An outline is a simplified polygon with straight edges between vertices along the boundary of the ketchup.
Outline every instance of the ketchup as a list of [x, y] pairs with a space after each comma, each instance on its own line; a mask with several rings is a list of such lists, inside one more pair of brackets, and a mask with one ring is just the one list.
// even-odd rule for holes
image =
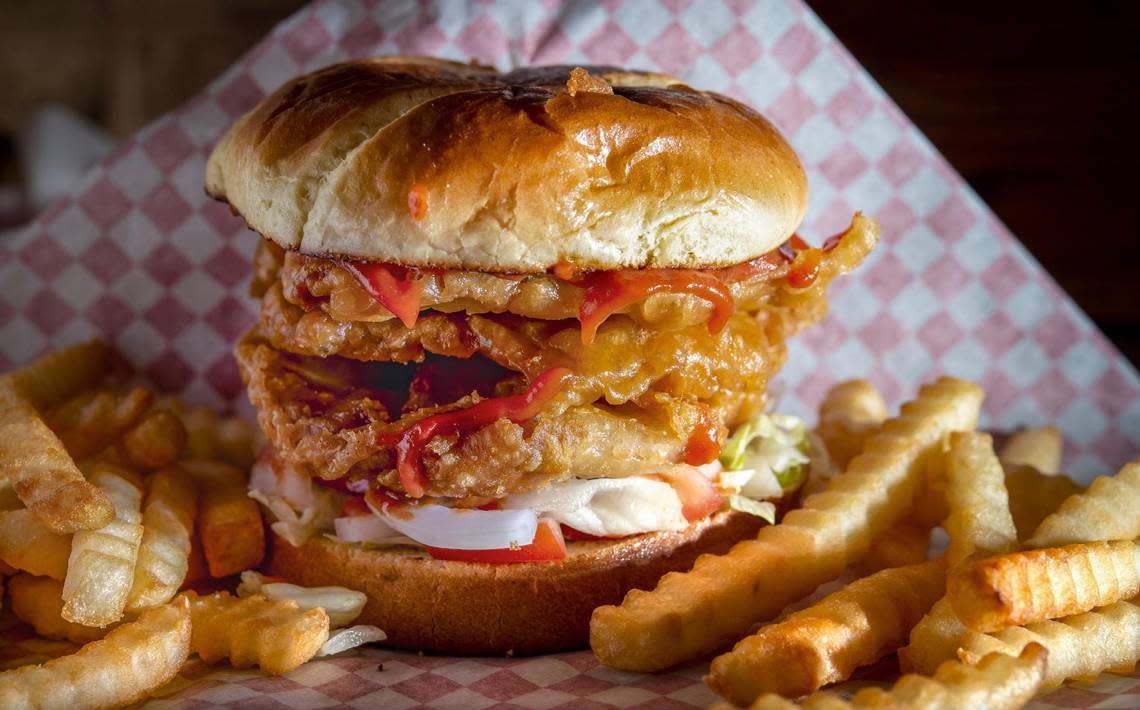
[[685, 293], [704, 299], [712, 304], [713, 312], [708, 323], [709, 332], [715, 333], [722, 329], [735, 310], [735, 302], [727, 285], [713, 274], [697, 270], [665, 269], [594, 271], [578, 281], [585, 290], [579, 309], [582, 343], [589, 345], [593, 340], [598, 328], [610, 315], [627, 306], [660, 292]]
[[718, 457], [722, 449], [718, 438], [720, 427], [707, 411], [701, 418], [697, 426], [691, 431], [683, 452], [683, 459], [685, 463], [696, 466], [709, 463]]
[[408, 194], [407, 203], [410, 216], [417, 221], [421, 220], [426, 215], [428, 207], [427, 196], [427, 189], [422, 185], [418, 184], [414, 184], [410, 189]]
[[544, 371], [533, 380], [526, 391], [520, 394], [483, 400], [466, 409], [433, 415], [418, 421], [405, 430], [381, 433], [376, 440], [377, 446], [394, 446], [396, 450], [396, 469], [405, 492], [414, 499], [424, 496], [427, 481], [422, 458], [423, 448], [433, 437], [451, 434], [465, 434], [504, 418], [516, 423], [531, 419], [560, 391], [565, 381], [572, 373], [568, 368], [556, 367]]
[[419, 314], [424, 286], [424, 280], [419, 269], [391, 264], [364, 262], [353, 262], [345, 260], [341, 262], [342, 266], [354, 275], [368, 293], [409, 328], [415, 324]]
[[789, 286], [796, 289], [803, 289], [809, 287], [815, 280], [818, 275], [824, 251], [814, 248], [809, 248], [798, 252], [792, 263], [786, 278]]

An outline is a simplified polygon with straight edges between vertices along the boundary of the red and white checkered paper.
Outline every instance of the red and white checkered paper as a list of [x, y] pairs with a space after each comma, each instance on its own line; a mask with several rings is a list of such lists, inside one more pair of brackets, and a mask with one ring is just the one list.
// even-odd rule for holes
[[[999, 428], [1055, 422], [1066, 432], [1067, 470], [1087, 479], [1113, 470], [1140, 451], [1140, 378], [800, 0], [610, 0], [599, 3], [327, 0], [316, 2], [284, 22], [200, 95], [123, 143], [73, 192], [0, 247], [0, 368], [18, 365], [49, 349], [101, 333], [159, 386], [207, 404], [230, 406], [244, 397], [230, 347], [254, 318], [254, 305], [245, 293], [256, 236], [202, 192], [204, 166], [210, 147], [227, 125], [289, 77], [347, 58], [396, 53], [478, 59], [502, 68], [543, 63], [606, 63], [665, 70], [700, 88], [721, 91], [753, 105], [774, 120], [796, 148], [810, 173], [811, 208], [801, 233], [815, 243], [844, 227], [857, 208], [880, 219], [885, 240], [863, 268], [832, 289], [832, 316], [794, 342], [784, 373], [782, 410], [807, 414], [834, 380], [867, 375], [895, 402], [938, 374], [950, 373], [980, 382], [987, 388], [984, 425]], [[155, 706], [358, 707], [554, 707], [703, 706], [712, 700], [695, 671], [645, 676], [602, 669], [587, 652], [525, 660], [429, 658], [380, 651], [310, 664], [282, 679], [226, 670], [178, 683]], [[1140, 680], [1108, 676], [1095, 686], [1074, 686], [1050, 693], [1040, 707], [1135, 707], [1140, 705]]]

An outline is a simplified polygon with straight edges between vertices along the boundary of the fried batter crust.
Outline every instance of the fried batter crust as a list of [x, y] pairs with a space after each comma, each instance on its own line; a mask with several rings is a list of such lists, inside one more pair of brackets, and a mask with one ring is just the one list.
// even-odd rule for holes
[[[767, 383], [786, 358], [785, 338], [822, 317], [827, 308], [823, 292], [832, 278], [857, 266], [877, 241], [877, 227], [858, 215], [851, 229], [833, 250], [826, 252], [812, 286], [793, 290], [783, 278], [758, 281], [763, 292], [754, 309], [739, 308], [719, 333], [709, 333], [702, 319], [690, 320], [704, 302], [679, 295], [672, 302], [678, 317], [650, 328], [643, 313], [617, 314], [604, 321], [591, 345], [582, 344], [578, 321], [487, 312], [492, 304], [555, 317], [577, 309], [574, 288], [544, 274], [517, 279], [500, 275], [449, 272], [441, 277], [446, 291], [448, 278], [472, 280], [465, 296], [435, 294], [433, 304], [452, 303], [459, 311], [425, 310], [411, 329], [393, 318], [337, 320], [325, 308], [347, 273], [323, 266], [301, 278], [283, 277], [288, 256], [268, 250], [259, 256], [254, 291], [264, 294], [260, 323], [237, 348], [238, 360], [263, 431], [284, 457], [324, 479], [371, 476], [398, 491], [392, 450], [376, 445], [377, 434], [402, 430], [432, 413], [467, 408], [480, 399], [477, 392], [442, 405], [425, 406], [402, 391], [385, 391], [327, 374], [383, 363], [418, 363], [429, 355], [451, 358], [484, 357], [519, 375], [499, 382], [495, 396], [517, 391], [550, 367], [568, 367], [574, 373], [562, 391], [533, 419], [518, 425], [504, 419], [460, 437], [439, 435], [426, 446], [423, 459], [429, 497], [499, 496], [532, 489], [558, 478], [627, 475], [682, 460], [689, 436], [703, 420], [717, 425], [720, 435], [762, 407]], [[286, 293], [303, 282], [305, 293]], [[532, 286], [540, 296], [526, 296]]]
[[[461, 438], [436, 437], [423, 456], [428, 480], [427, 495], [449, 497], [480, 496], [496, 498], [515, 492], [531, 490], [556, 479], [571, 477], [615, 477], [633, 474], [680, 459], [690, 432], [709, 413], [718, 421], [736, 415], [742, 407], [755, 408], [762, 399], [762, 391], [723, 398], [719, 408], [658, 394], [640, 406], [610, 407], [603, 403], [567, 404], [569, 394], [523, 425], [500, 420]], [[383, 432], [402, 429], [431, 414], [470, 407], [479, 397], [472, 394], [448, 405], [422, 408], [401, 416], [392, 414], [392, 402], [362, 387], [341, 387], [330, 381], [315, 382], [289, 365], [295, 358], [250, 336], [238, 345], [236, 354], [262, 429], [285, 458], [324, 479], [377, 476], [382, 484], [400, 491], [391, 449], [376, 447], [376, 436]]]
[[[421, 308], [440, 312], [507, 313], [540, 320], [577, 319], [583, 288], [549, 274], [515, 275], [468, 271], [423, 272], [424, 286]], [[265, 287], [277, 280], [287, 302], [307, 309], [318, 309], [337, 320], [362, 320], [381, 322], [393, 320], [392, 314], [373, 300], [353, 275], [337, 261], [293, 252], [283, 252], [269, 241], [262, 241], [260, 260], [268, 264], [277, 263], [277, 271], [258, 274]], [[641, 325], [657, 329], [681, 328], [707, 322], [713, 307], [705, 300], [687, 294], [657, 294], [619, 310]], [[787, 264], [728, 285], [739, 310], [751, 311], [763, 307], [777, 291], [788, 269]]]

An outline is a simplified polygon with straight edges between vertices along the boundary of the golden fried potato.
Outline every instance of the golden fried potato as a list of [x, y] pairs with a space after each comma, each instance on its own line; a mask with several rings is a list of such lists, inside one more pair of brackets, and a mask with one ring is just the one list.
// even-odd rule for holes
[[1087, 612], [1055, 620], [1040, 621], [1023, 627], [1013, 627], [990, 633], [970, 632], [964, 638], [959, 655], [967, 664], [991, 653], [1017, 654], [1029, 644], [1040, 644], [1049, 651], [1049, 663], [1044, 685], [1056, 686], [1068, 679], [1090, 679], [1104, 672], [1133, 667], [1140, 659], [1140, 598], [1129, 601], [1122, 601]]
[[[1017, 710], [1030, 701], [1041, 687], [1045, 676], [1049, 653], [1038, 644], [1030, 644], [1017, 656], [995, 653], [982, 658], [975, 667], [951, 660], [940, 666], [932, 678], [918, 675], [905, 675], [889, 690], [869, 686], [856, 693], [850, 702], [826, 693], [813, 694], [798, 704], [774, 695], [763, 696], [752, 705], [750, 710], [785, 710], [799, 708], [814, 710], [859, 710], [875, 708], [906, 708], [910, 710], [943, 710], [963, 708], [984, 708], [988, 710]], [[727, 710], [727, 706], [718, 706], [713, 710]]]
[[794, 613], [778, 623], [768, 625], [737, 643], [732, 651], [716, 658], [705, 681], [714, 691], [736, 703], [750, 703], [763, 693], [772, 693], [795, 697], [813, 692], [828, 684], [846, 680], [857, 667], [873, 663], [905, 643], [911, 628], [944, 593], [946, 564], [941, 559], [917, 565], [888, 569], [856, 581], [807, 608]]
[[183, 408], [180, 414], [188, 432], [187, 453], [190, 458], [199, 459], [219, 459], [247, 471], [257, 457], [256, 442], [257, 431], [252, 423], [238, 416], [223, 417], [213, 410], [205, 407]]
[[103, 492], [86, 481], [61, 442], [43, 421], [33, 405], [24, 397], [10, 376], [0, 377], [0, 469], [24, 504], [55, 533], [63, 534], [104, 526], [113, 519], [114, 512], [111, 502]]
[[866, 439], [875, 432], [888, 415], [887, 409], [882, 397], [872, 384], [864, 380], [852, 380], [837, 384], [830, 389], [820, 406], [817, 432], [824, 443], [833, 464], [842, 472], [853, 458], [861, 452]]
[[904, 519], [876, 537], [871, 544], [869, 551], [853, 568], [864, 576], [886, 569], [918, 564], [927, 559], [930, 543], [932, 528], [909, 519]]
[[945, 596], [938, 600], [926, 615], [911, 629], [908, 644], [899, 650], [898, 657], [901, 671], [931, 675], [944, 662], [955, 658], [963, 636], [968, 631], [954, 612], [949, 600]]
[[[973, 558], [1009, 552], [1017, 549], [1017, 534], [1009, 509], [1003, 469], [993, 451], [991, 437], [976, 433], [954, 433], [948, 439], [949, 449], [945, 454], [945, 496], [948, 506], [948, 516], [945, 526], [950, 538], [947, 560], [952, 565], [959, 565]], [[949, 600], [944, 598], [938, 601], [933, 607], [911, 630], [909, 643], [899, 651], [900, 666], [905, 670], [931, 674], [944, 662], [955, 658], [965, 627], [954, 612]]]
[[154, 409], [149, 412], [131, 429], [124, 434], [120, 442], [120, 448], [125, 459], [132, 466], [149, 471], [158, 469], [173, 463], [182, 453], [186, 446], [187, 432], [180, 419], [168, 410]]
[[33, 406], [42, 411], [64, 401], [85, 389], [94, 387], [110, 369], [111, 351], [102, 340], [93, 340], [49, 353], [30, 364], [13, 371], [10, 375], [17, 385]]
[[956, 614], [969, 629], [977, 631], [988, 631], [1071, 615], [1140, 595], [1140, 545], [1133, 541], [1087, 543], [1015, 553], [979, 560], [950, 575], [947, 592]]
[[190, 588], [198, 583], [212, 579], [203, 551], [200, 535], [196, 525], [195, 529], [192, 533], [187, 572], [180, 589]]
[[142, 515], [143, 533], [135, 566], [133, 583], [128, 595], [126, 610], [133, 612], [165, 604], [174, 596], [187, 575], [194, 523], [197, 507], [197, 491], [194, 483], [184, 471], [176, 466], [170, 466], [155, 473], [147, 482], [147, 493]]
[[329, 637], [329, 617], [322, 608], [303, 610], [292, 600], [270, 600], [261, 595], [238, 598], [221, 591], [204, 597], [186, 591], [182, 596], [190, 600], [193, 632], [191, 647], [208, 664], [227, 658], [235, 669], [257, 666], [266, 673], [276, 675], [287, 673], [311, 659]]
[[590, 626], [591, 648], [604, 664], [630, 670], [656, 670], [704, 655], [744, 635], [755, 622], [774, 617], [784, 607], [811, 592], [817, 586], [836, 577], [865, 554], [873, 538], [903, 518], [912, 503], [921, 472], [920, 463], [951, 431], [968, 430], [975, 426], [983, 394], [981, 387], [959, 380], [944, 378], [922, 388], [917, 399], [905, 405], [898, 417], [886, 422], [844, 472], [830, 480], [826, 491], [808, 497], [802, 508], [788, 513], [780, 524], [763, 528], [756, 539], [738, 543], [729, 553], [720, 556], [706, 555], [698, 559], [691, 572], [664, 575], [654, 592], [632, 590], [620, 606], [604, 606], [594, 610]]
[[137, 387], [125, 392], [106, 389], [88, 390], [58, 406], [49, 417], [49, 423], [73, 458], [83, 459], [98, 453], [133, 427], [150, 407], [153, 396], [147, 389]]
[[140, 701], [175, 677], [188, 656], [191, 635], [189, 610], [185, 599], [142, 614], [137, 621], [124, 624], [111, 631], [105, 638], [89, 643], [74, 654], [57, 658], [41, 665], [28, 666], [0, 673], [0, 707], [12, 710], [27, 708], [66, 708], [70, 710], [96, 710], [109, 707], [121, 707]]
[[224, 577], [257, 567], [264, 556], [265, 548], [264, 526], [259, 505], [248, 496], [246, 475], [233, 466], [217, 461], [192, 460], [181, 463], [182, 467], [197, 481], [200, 493], [198, 519], [198, 529], [204, 555], [212, 578]]
[[1009, 506], [1020, 540], [1028, 540], [1043, 520], [1055, 511], [1068, 498], [1083, 491], [1085, 488], [1063, 474], [1046, 475], [1029, 466], [1004, 463], [1006, 487], [1009, 495]]
[[102, 638], [106, 634], [107, 630], [69, 622], [62, 617], [63, 602], [62, 597], [63, 582], [51, 578], [20, 574], [10, 579], [8, 583], [12, 606], [12, 610], [16, 617], [33, 627], [38, 635], [55, 640], [63, 640], [78, 644], [82, 644]]
[[993, 448], [992, 439], [988, 434], [959, 432], [951, 435], [947, 466], [947, 482], [946, 493], [949, 511], [945, 526], [950, 541], [946, 555], [949, 565], [956, 566], [975, 554], [986, 555], [999, 554], [1015, 549], [1017, 545], [1017, 533], [1009, 508], [1008, 494], [1004, 482], [1004, 472]]
[[1001, 449], [999, 456], [1003, 463], [1031, 466], [1044, 474], [1051, 475], [1059, 472], [1062, 456], [1062, 437], [1060, 431], [1050, 425], [1038, 428], [1022, 430], [1011, 435]]
[[133, 582], [135, 566], [143, 531], [140, 521], [141, 492], [132, 481], [131, 474], [109, 464], [98, 464], [90, 479], [107, 493], [114, 504], [116, 517], [110, 524], [98, 530], [78, 532], [74, 535], [63, 590], [64, 604], [62, 614], [66, 620], [90, 626], [102, 627], [121, 620]]
[[1047, 547], [1102, 540], [1132, 540], [1140, 538], [1140, 460], [1124, 466], [1115, 477], [1100, 477], [1094, 481], [1087, 491], [1069, 498], [1052, 514], [1041, 523], [1027, 544], [1031, 547]]
[[0, 512], [0, 560], [14, 568], [28, 572], [34, 575], [46, 576], [62, 581], [66, 575], [68, 559], [71, 549], [72, 535], [63, 535], [52, 532], [30, 509]]

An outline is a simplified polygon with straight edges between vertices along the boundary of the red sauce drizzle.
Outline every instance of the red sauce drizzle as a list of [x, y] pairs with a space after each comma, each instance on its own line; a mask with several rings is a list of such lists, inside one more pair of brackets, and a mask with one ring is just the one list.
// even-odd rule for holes
[[412, 185], [409, 191], [407, 199], [408, 209], [412, 218], [417, 221], [421, 220], [426, 214], [428, 208], [427, 191], [423, 185], [417, 183]]
[[710, 302], [714, 309], [708, 323], [709, 332], [715, 333], [722, 329], [735, 310], [735, 302], [727, 285], [713, 274], [697, 270], [665, 269], [624, 270], [591, 272], [577, 282], [585, 289], [579, 309], [582, 342], [587, 345], [592, 342], [600, 325], [612, 314], [651, 295], [662, 292], [691, 294]]
[[362, 262], [353, 262], [345, 260], [341, 262], [342, 266], [355, 276], [368, 293], [409, 328], [415, 324], [419, 314], [422, 296], [425, 284], [419, 269], [391, 264]]
[[405, 430], [382, 433], [377, 438], [377, 446], [394, 446], [396, 450], [396, 468], [401, 483], [408, 496], [418, 499], [424, 495], [427, 481], [422, 458], [423, 447], [433, 438], [441, 435], [464, 434], [504, 418], [514, 423], [520, 423], [534, 417], [561, 389], [564, 382], [573, 373], [567, 368], [557, 367], [546, 370], [533, 380], [526, 391], [520, 394], [483, 400], [466, 409], [429, 416], [420, 420]]
[[786, 278], [789, 285], [796, 289], [803, 289], [812, 285], [818, 275], [824, 251], [814, 248], [808, 248], [797, 252]]
[[771, 272], [787, 265], [791, 261], [780, 249], [776, 249], [755, 259], [730, 266], [710, 271], [722, 280], [731, 283], [736, 283], [764, 273]]
[[696, 427], [692, 430], [684, 448], [683, 455], [684, 462], [690, 465], [701, 465], [711, 462], [720, 454], [721, 448], [719, 440], [720, 426], [707, 411]]

